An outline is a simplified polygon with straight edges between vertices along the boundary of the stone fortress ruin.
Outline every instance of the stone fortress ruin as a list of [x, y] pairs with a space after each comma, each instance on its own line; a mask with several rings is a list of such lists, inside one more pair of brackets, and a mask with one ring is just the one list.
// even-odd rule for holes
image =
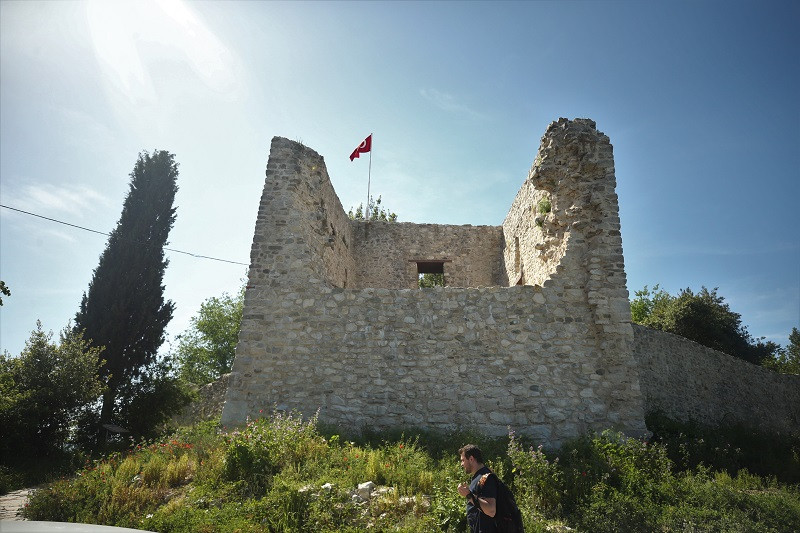
[[[445, 431], [461, 427], [501, 436], [511, 428], [552, 446], [590, 430], [613, 428], [631, 435], [646, 434], [645, 412], [659, 411], [678, 419], [693, 419], [705, 423], [736, 422], [779, 430], [800, 427], [800, 378], [776, 374], [678, 337], [632, 325], [626, 283], [612, 145], [591, 119], [561, 119], [548, 126], [532, 166], [501, 226], [442, 225], [349, 220], [333, 188], [322, 157], [304, 145], [279, 137], [273, 138], [253, 242], [241, 330], [221, 423], [236, 426], [264, 409], [297, 410], [310, 417], [318, 410], [321, 421], [351, 428], [422, 427]], [[446, 286], [419, 290], [419, 273], [443, 273]]]

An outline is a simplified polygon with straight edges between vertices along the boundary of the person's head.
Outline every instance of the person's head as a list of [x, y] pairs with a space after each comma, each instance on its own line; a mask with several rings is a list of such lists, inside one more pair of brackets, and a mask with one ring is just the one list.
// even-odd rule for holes
[[469, 444], [462, 447], [459, 451], [460, 455], [461, 465], [464, 469], [466, 473], [471, 474], [477, 471], [484, 463], [482, 453], [480, 449], [475, 445]]

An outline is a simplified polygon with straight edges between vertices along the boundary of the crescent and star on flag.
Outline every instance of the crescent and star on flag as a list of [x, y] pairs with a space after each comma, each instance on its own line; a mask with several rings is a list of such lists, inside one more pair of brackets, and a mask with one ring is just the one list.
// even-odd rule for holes
[[352, 152], [350, 156], [350, 160], [352, 161], [356, 158], [360, 158], [360, 154], [370, 152], [371, 148], [372, 134], [368, 135], [356, 149]]
[[360, 158], [360, 154], [369, 152], [370, 154], [368, 177], [367, 200], [366, 208], [367, 212], [366, 218], [369, 222], [370, 199], [371, 165], [371, 153], [372, 133], [370, 133], [351, 154], [350, 157], [351, 163], [356, 158]]

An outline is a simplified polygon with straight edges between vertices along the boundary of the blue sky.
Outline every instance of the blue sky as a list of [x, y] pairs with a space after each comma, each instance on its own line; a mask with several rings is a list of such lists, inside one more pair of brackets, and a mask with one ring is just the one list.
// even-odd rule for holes
[[[278, 135], [302, 142], [322, 154], [345, 209], [366, 199], [367, 159], [350, 162], [348, 156], [367, 134], [374, 133], [371, 190], [406, 222], [500, 225], [529, 168], [548, 123], [561, 117], [592, 117], [614, 146], [628, 287], [631, 292], [656, 283], [673, 294], [682, 288], [716, 287], [754, 335], [785, 344], [791, 328], [800, 326], [800, 60], [800, 5], [796, 2], [349, 2], [345, 3], [217, 2], [190, 3], [177, 0], [161, 2], [0, 2], [0, 203], [108, 233], [116, 224], [138, 152], [157, 148], [172, 151], [180, 165], [177, 217], [169, 247], [247, 264], [271, 137]], [[0, 309], [0, 349], [18, 355], [39, 318], [45, 329], [59, 331], [73, 318], [107, 238], [2, 208], [0, 212], [0, 276], [13, 292]], [[203, 299], [238, 289], [247, 267], [170, 253], [165, 295], [178, 306], [169, 329], [170, 340], [186, 328]]]

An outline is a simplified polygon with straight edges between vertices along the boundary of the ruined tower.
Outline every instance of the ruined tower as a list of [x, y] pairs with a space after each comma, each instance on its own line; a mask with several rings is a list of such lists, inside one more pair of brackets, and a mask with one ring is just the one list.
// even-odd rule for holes
[[[548, 126], [532, 166], [501, 226], [464, 226], [354, 221], [347, 217], [329, 179], [322, 156], [302, 145], [280, 137], [273, 138], [253, 243], [240, 338], [223, 413], [223, 424], [234, 425], [266, 408], [295, 409], [309, 416], [318, 410], [323, 421], [354, 428], [421, 427], [436, 429], [470, 428], [490, 434], [505, 434], [509, 427], [553, 445], [591, 429], [615, 428], [633, 435], [645, 432], [643, 399], [636, 365], [624, 266], [612, 148], [608, 138], [588, 119], [561, 119]], [[419, 272], [443, 272], [446, 287], [417, 289]]]

